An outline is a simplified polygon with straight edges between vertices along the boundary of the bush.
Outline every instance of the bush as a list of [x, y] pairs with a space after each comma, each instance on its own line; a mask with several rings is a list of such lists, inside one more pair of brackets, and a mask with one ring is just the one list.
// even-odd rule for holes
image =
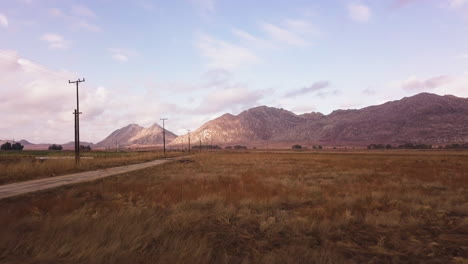
[[292, 149], [297, 150], [298, 150], [302, 149], [302, 146], [300, 145], [296, 145], [298, 144], [294, 145], [293, 144]]
[[91, 151], [91, 147], [88, 145], [89, 146], [80, 145], [80, 150], [85, 151]]
[[7, 150], [12, 150], [12, 146], [10, 142], [5, 142], [7, 143], [2, 144], [0, 148], [2, 150], [9, 151]]
[[20, 151], [23, 150], [24, 147], [21, 143], [17, 142], [18, 143], [14, 143], [12, 146], [12, 150], [16, 150]]
[[50, 146], [49, 145], [48, 150], [53, 150], [60, 151], [64, 148], [60, 145], [58, 145], [54, 144]]
[[2, 144], [0, 148], [0, 150], [8, 151], [13, 150], [19, 151], [23, 150], [24, 146], [21, 143], [17, 142], [13, 144], [9, 143], [11, 142], [7, 142], [3, 144]]

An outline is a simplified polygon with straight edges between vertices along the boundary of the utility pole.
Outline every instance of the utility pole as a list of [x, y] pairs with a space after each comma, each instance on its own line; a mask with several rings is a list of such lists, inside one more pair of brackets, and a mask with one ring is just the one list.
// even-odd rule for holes
[[69, 79], [69, 84], [74, 83], [76, 84], [76, 96], [77, 106], [74, 112], [75, 118], [75, 162], [77, 166], [80, 162], [80, 145], [79, 126], [79, 116], [81, 113], [79, 110], [79, 83], [84, 82], [86, 82], [85, 81], [84, 77], [82, 80], [78, 79], [77, 81], [70, 81]]
[[202, 151], [202, 147], [201, 134], [199, 139], [200, 149], [200, 154]]
[[159, 119], [163, 121], [163, 147], [164, 155], [166, 155], [166, 151], [165, 138], [165, 120], [169, 120], [166, 118], [161, 118]]
[[188, 130], [188, 149], [189, 153], [191, 153], [190, 138], [190, 131], [192, 131], [188, 129], [187, 132]]

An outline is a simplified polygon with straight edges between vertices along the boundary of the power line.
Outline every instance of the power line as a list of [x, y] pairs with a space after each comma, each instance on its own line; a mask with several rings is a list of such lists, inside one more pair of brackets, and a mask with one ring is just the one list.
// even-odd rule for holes
[[71, 78], [69, 77], [75, 78], [76, 76], [75, 74], [66, 72], [62, 70], [52, 68], [48, 66], [38, 63], [33, 60], [30, 59], [23, 56], [19, 56], [15, 53], [0, 49], [0, 53], [9, 57], [2, 56], [1, 58], [5, 59], [18, 64], [20, 65], [24, 65], [19, 60], [23, 59], [27, 61], [32, 63], [28, 65], [28, 69], [34, 71], [38, 73], [45, 73], [55, 75], [61, 77]]
[[[35, 71], [33, 72], [51, 75], [56, 78], [73, 79], [77, 78], [78, 74], [76, 73], [69, 72], [56, 68], [51, 67], [37, 62], [34, 60], [24, 56], [20, 56], [16, 53], [11, 51], [0, 48], [0, 52], [9, 57], [0, 56], [2, 58], [21, 65], [25, 65], [18, 62], [18, 60], [23, 59], [27, 60], [27, 61], [33, 63], [29, 65], [28, 70]], [[96, 83], [87, 81], [93, 86], [99, 87]]]

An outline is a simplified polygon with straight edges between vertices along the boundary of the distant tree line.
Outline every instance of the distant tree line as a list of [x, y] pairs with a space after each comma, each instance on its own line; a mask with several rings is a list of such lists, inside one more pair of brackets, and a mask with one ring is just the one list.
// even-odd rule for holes
[[9, 143], [11, 142], [6, 142], [0, 146], [0, 150], [5, 151], [9, 151], [14, 150], [19, 151], [23, 150], [24, 146], [21, 143], [17, 142], [13, 144]]
[[64, 148], [60, 145], [53, 144], [54, 145], [50, 145], [48, 148], [48, 150], [51, 150], [60, 151]]
[[201, 147], [202, 151], [204, 149], [223, 149], [220, 146], [216, 145], [194, 145], [190, 148], [196, 150], [200, 150]]
[[[420, 144], [406, 143], [401, 145], [395, 146], [393, 146], [389, 144], [371, 144], [366, 147], [369, 149], [432, 149], [434, 145], [428, 144]], [[452, 144], [444, 146], [440, 146], [437, 148], [442, 149], [468, 149], [468, 143], [463, 143], [465, 144]]]
[[463, 143], [465, 144], [453, 144], [447, 145], [443, 148], [448, 149], [468, 149], [468, 143]]
[[80, 150], [83, 151], [91, 151], [91, 147], [89, 145], [85, 146], [84, 145], [80, 145]]
[[[294, 151], [295, 150], [307, 149], [307, 147], [304, 147], [298, 144], [294, 145], [291, 147]], [[315, 149], [322, 149], [324, 148], [320, 145], [317, 146], [315, 145], [314, 144], [312, 148]]]
[[238, 150], [247, 149], [247, 146], [240, 145], [236, 145], [234, 146], [228, 146], [224, 148], [229, 150], [232, 149]]

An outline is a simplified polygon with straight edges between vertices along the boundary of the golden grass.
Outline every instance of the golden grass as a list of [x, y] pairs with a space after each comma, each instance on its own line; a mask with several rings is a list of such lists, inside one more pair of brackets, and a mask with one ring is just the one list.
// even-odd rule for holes
[[390, 153], [385, 154], [237, 153], [209, 153], [148, 169], [81, 185], [0, 201], [0, 263], [465, 263], [468, 258], [468, 155], [461, 153]]
[[[126, 165], [159, 159], [164, 157], [163, 152], [118, 152], [114, 153], [102, 152], [86, 152], [81, 155], [85, 157], [91, 157], [94, 159], [81, 159], [80, 165], [77, 167], [74, 159], [62, 159], [40, 160], [35, 159], [35, 156], [25, 152], [25, 155], [8, 155], [0, 156], [0, 184], [3, 184], [28, 180], [62, 175], [72, 173], [99, 169]], [[168, 152], [166, 157], [180, 156], [183, 153], [175, 152]], [[72, 154], [64, 152], [64, 156]], [[59, 154], [51, 152], [55, 156]]]

